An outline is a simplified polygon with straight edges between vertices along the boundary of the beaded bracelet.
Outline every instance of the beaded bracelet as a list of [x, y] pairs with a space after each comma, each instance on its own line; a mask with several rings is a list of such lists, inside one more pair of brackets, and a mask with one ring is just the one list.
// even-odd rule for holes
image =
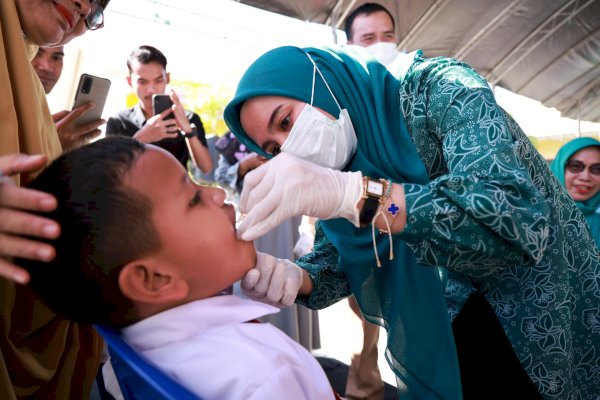
[[392, 187], [392, 180], [386, 180], [387, 186], [386, 190], [381, 202], [381, 205], [372, 221], [372, 235], [374, 251], [377, 264], [377, 267], [381, 267], [381, 263], [377, 252], [375, 232], [375, 223], [381, 215], [384, 219], [386, 229], [378, 229], [380, 234], [387, 234], [390, 242], [390, 247], [389, 260], [393, 260], [394, 256], [393, 249], [393, 242], [391, 228], [393, 221], [401, 209], [392, 201], [389, 207], [386, 209], [387, 213], [391, 215], [391, 224], [382, 208], [389, 197], [391, 197]]

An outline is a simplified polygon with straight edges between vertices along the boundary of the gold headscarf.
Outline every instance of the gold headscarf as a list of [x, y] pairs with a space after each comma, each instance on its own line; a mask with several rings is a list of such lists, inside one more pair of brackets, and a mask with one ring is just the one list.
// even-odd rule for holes
[[0, 88], [2, 95], [2, 100], [0, 104], [0, 122], [2, 127], [0, 137], [0, 155], [4, 155], [19, 152], [30, 154], [45, 154], [52, 158], [60, 154], [62, 150], [41, 84], [30, 63], [37, 51], [37, 45], [26, 43], [23, 36], [14, 0], [1, 0], [0, 5], [0, 32], [2, 40], [0, 44]]
[[[90, 389], [98, 368], [102, 343], [92, 327], [79, 325], [65, 320], [57, 316], [39, 302], [27, 286], [18, 286], [4, 279], [0, 279], [0, 399], [7, 400], [22, 398], [85, 399], [89, 397]], [[14, 0], [0, 0], [0, 155], [20, 152], [30, 154], [46, 154], [51, 160], [61, 153], [61, 147], [41, 84], [30, 63], [37, 50], [37, 46], [28, 43], [24, 40]]]

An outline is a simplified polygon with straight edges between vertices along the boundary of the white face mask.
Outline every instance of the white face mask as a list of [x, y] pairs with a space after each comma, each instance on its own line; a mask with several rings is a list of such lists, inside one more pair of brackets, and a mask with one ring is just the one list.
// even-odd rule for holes
[[379, 42], [369, 46], [365, 48], [373, 57], [385, 66], [387, 66], [392, 63], [399, 54], [400, 53], [397, 49], [395, 43], [385, 42]]
[[324, 167], [340, 170], [345, 166], [356, 151], [357, 141], [356, 135], [349, 116], [347, 110], [341, 110], [338, 120], [332, 120], [321, 112], [307, 103], [296, 120], [288, 137], [281, 147], [281, 151], [292, 154], [304, 160], [309, 161]]
[[[313, 92], [311, 98], [311, 104], [306, 104], [298, 116], [287, 138], [281, 147], [281, 151], [292, 154], [304, 160], [309, 161], [321, 166], [338, 170], [343, 169], [355, 153], [357, 145], [357, 137], [348, 113], [346, 109], [342, 110], [314, 61], [309, 57], [314, 66], [313, 75]], [[314, 97], [315, 71], [318, 71], [329, 91], [340, 109], [340, 114], [337, 120], [331, 119], [312, 106]]]

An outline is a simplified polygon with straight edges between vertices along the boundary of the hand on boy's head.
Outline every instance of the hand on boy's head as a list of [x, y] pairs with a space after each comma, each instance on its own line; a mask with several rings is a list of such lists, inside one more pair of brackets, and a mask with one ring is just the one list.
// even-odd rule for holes
[[58, 237], [61, 229], [56, 222], [33, 214], [33, 212], [47, 212], [56, 208], [56, 199], [49, 194], [17, 186], [9, 176], [20, 173], [30, 173], [39, 170], [46, 162], [46, 157], [41, 155], [29, 156], [22, 154], [12, 154], [0, 157], [0, 217], [0, 275], [20, 283], [27, 283], [29, 279], [28, 273], [14, 264], [10, 260], [16, 257], [45, 261], [49, 261], [56, 255], [53, 247], [47, 244], [23, 238], [23, 236], [52, 239]]

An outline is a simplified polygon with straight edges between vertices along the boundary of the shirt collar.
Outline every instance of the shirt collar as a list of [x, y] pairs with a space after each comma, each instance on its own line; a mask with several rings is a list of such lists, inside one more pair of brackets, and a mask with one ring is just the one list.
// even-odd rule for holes
[[184, 340], [192, 336], [214, 329], [228, 325], [246, 322], [268, 314], [277, 313], [279, 309], [269, 305], [233, 295], [223, 295], [195, 301], [167, 310], [152, 316], [123, 329], [122, 334], [128, 343], [140, 351], [162, 346], [172, 342]]
[[146, 121], [146, 119], [140, 103], [138, 102], [132, 109], [132, 118], [137, 125], [141, 127], [145, 125]]

